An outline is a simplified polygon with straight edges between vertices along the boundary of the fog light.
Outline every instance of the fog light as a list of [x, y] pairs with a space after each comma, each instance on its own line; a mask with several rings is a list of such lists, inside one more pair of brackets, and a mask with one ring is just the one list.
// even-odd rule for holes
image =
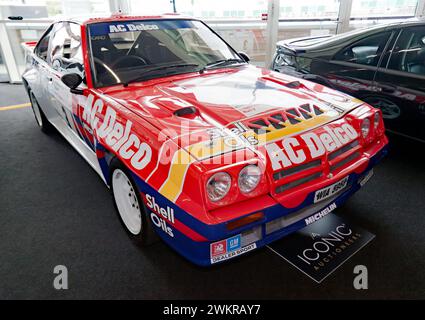
[[256, 242], [262, 239], [262, 232], [261, 225], [250, 230], [244, 231], [241, 235], [241, 246], [243, 247], [255, 242]]

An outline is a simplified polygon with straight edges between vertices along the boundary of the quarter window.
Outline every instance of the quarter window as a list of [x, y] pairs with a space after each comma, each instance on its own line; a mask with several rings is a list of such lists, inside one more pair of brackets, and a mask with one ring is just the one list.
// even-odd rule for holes
[[334, 60], [349, 62], [364, 65], [377, 66], [382, 52], [384, 49], [389, 37], [391, 32], [388, 31], [367, 37], [345, 48], [339, 52], [335, 55]]
[[41, 59], [46, 61], [48, 52], [50, 38], [52, 33], [52, 27], [50, 27], [49, 31], [45, 34], [43, 38], [39, 41], [37, 46], [35, 50], [35, 54]]

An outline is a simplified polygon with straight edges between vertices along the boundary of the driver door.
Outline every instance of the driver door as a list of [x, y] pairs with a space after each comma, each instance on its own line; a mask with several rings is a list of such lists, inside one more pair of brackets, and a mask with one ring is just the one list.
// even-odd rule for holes
[[[49, 103], [59, 116], [61, 122], [60, 126], [65, 126], [69, 129], [92, 150], [94, 149], [92, 132], [87, 130], [79, 120], [78, 113], [78, 105], [83, 104], [86, 98], [82, 95], [71, 93], [70, 89], [61, 81], [61, 77], [65, 74], [70, 73], [78, 73], [84, 80], [85, 78], [81, 39], [81, 26], [77, 24], [69, 22], [56, 23], [50, 44], [48, 60], [51, 70], [50, 77], [48, 80], [47, 89], [50, 101]], [[80, 88], [84, 88], [85, 84], [81, 83]]]
[[389, 53], [390, 57], [387, 65], [379, 68], [375, 80], [379, 92], [375, 98], [380, 100], [374, 105], [382, 109], [387, 129], [416, 138], [418, 138], [425, 141], [425, 31], [425, 27], [411, 27], [402, 29], [397, 41], [392, 49]]

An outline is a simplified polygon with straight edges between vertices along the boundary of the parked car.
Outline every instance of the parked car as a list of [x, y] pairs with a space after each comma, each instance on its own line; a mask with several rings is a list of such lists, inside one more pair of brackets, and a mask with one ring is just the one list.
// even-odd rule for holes
[[52, 24], [37, 44], [29, 43], [28, 65], [23, 80], [29, 95], [37, 124], [46, 133], [56, 128], [97, 172], [111, 191], [117, 211], [131, 239], [144, 245], [155, 239], [154, 231], [168, 244], [189, 260], [200, 265], [209, 265], [224, 261], [263, 246], [321, 218], [339, 206], [370, 179], [373, 168], [387, 152], [387, 140], [380, 111], [359, 100], [320, 85], [249, 65], [247, 56], [237, 52], [201, 21], [172, 15], [141, 17], [114, 15], [110, 17], [84, 20], [64, 20]]
[[425, 141], [425, 20], [415, 20], [386, 25], [380, 25], [335, 36], [300, 38], [278, 42], [276, 54], [273, 61], [272, 69], [281, 72], [293, 75], [335, 88], [354, 96], [382, 110], [385, 123], [388, 130]]

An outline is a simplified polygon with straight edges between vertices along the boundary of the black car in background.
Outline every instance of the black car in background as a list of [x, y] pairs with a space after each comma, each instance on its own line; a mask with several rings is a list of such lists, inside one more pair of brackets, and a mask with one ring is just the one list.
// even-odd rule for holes
[[274, 70], [306, 79], [340, 90], [360, 99], [382, 110], [386, 126], [391, 131], [425, 141], [425, 20], [415, 20], [395, 24], [375, 26], [367, 29], [357, 30], [335, 36], [315, 37], [292, 39], [278, 42], [272, 68]]

